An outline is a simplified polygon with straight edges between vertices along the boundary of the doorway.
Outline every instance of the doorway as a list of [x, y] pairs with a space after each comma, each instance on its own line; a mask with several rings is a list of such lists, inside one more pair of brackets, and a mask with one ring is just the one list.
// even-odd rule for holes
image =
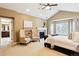
[[11, 43], [13, 39], [13, 19], [12, 18], [0, 17], [0, 44], [1, 46], [5, 46]]

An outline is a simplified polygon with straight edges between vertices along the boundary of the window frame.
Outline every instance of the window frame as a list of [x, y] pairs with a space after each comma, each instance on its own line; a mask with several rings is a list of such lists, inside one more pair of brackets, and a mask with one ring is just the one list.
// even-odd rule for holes
[[62, 35], [64, 34], [60, 34], [56, 33], [56, 25], [57, 21], [59, 23], [65, 22], [68, 22], [68, 31], [67, 35], [63, 35], [66, 36], [69, 34], [69, 33], [74, 31], [73, 26], [74, 26], [73, 23], [73, 19], [67, 19], [69, 20], [65, 20], [55, 21], [51, 22], [54, 24], [54, 34]]

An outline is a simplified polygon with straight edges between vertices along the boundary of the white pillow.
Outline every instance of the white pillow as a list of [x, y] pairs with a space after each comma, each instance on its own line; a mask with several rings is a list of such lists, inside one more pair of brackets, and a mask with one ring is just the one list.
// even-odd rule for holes
[[79, 43], [79, 32], [72, 32], [72, 40], [75, 42]]
[[25, 39], [27, 43], [31, 41], [31, 38], [25, 38]]
[[69, 33], [68, 38], [69, 39], [71, 40], [72, 38], [72, 33]]

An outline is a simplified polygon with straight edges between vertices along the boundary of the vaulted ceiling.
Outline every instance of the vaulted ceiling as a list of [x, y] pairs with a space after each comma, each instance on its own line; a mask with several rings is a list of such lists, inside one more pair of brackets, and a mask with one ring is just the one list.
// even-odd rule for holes
[[79, 4], [77, 3], [58, 3], [58, 6], [51, 7], [52, 9], [51, 10], [43, 9], [42, 11], [41, 7], [43, 7], [39, 4], [41, 3], [0, 3], [0, 7], [1, 7], [13, 10], [17, 12], [23, 13], [29, 15], [37, 17], [44, 19], [46, 19], [50, 18], [50, 17], [55, 15], [57, 12], [62, 11], [60, 10], [66, 11], [79, 12]]

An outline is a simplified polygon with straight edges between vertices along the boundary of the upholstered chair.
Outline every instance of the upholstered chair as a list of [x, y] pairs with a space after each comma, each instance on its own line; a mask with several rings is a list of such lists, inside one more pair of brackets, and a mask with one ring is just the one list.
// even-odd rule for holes
[[27, 37], [25, 33], [26, 33], [25, 29], [21, 29], [19, 35], [19, 43], [29, 43], [31, 41], [30, 37]]
[[32, 41], [40, 41], [40, 38], [39, 33], [37, 29], [38, 28], [33, 28], [32, 31]]

